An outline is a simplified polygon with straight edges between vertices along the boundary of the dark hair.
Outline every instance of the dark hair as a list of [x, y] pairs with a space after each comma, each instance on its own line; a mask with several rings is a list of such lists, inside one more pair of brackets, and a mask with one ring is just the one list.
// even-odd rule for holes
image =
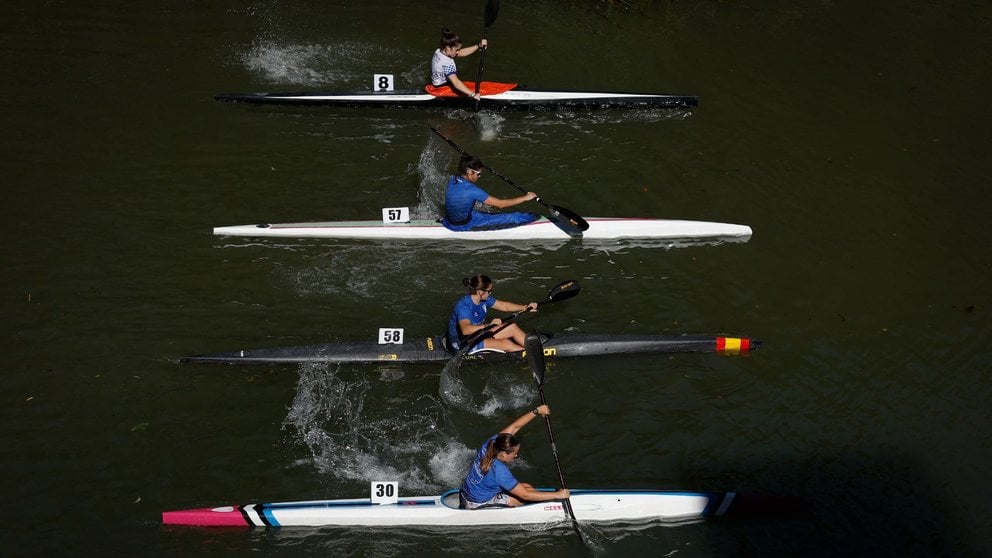
[[469, 154], [465, 154], [460, 157], [458, 168], [458, 174], [463, 175], [470, 168], [474, 170], [479, 171], [484, 168], [484, 163], [476, 156]]
[[493, 284], [493, 282], [491, 278], [485, 275], [477, 275], [470, 278], [467, 277], [462, 280], [463, 285], [469, 289], [470, 293], [481, 290], [485, 290], [491, 288]]
[[484, 475], [488, 473], [498, 452], [507, 452], [511, 451], [516, 447], [520, 445], [519, 441], [510, 433], [500, 433], [488, 443], [486, 451], [480, 463], [480, 467]]
[[458, 46], [462, 44], [462, 40], [459, 35], [450, 31], [447, 27], [442, 27], [441, 32], [441, 40], [440, 38], [439, 48], [443, 50], [445, 47]]

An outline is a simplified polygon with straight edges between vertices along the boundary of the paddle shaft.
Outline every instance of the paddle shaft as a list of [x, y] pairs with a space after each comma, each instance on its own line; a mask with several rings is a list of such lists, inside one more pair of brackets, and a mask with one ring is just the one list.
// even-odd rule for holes
[[[545, 415], [544, 417], [554, 460], [558, 474], [561, 488], [566, 489], [567, 487], [560, 462], [550, 417], [549, 415]], [[573, 522], [577, 524], [577, 520], [569, 498], [562, 500], [563, 505]], [[541, 398], [542, 404], [547, 405], [542, 385], [538, 384], [539, 393]]]
[[[485, 8], [484, 17], [484, 25], [483, 40], [487, 40], [488, 29], [495, 21], [498, 14], [499, 6], [499, 0], [488, 0]], [[480, 54], [480, 62], [478, 70], [474, 93], [478, 95], [480, 91], [482, 79], [482, 73], [484, 68], [485, 56], [487, 48], [481, 46], [480, 40], [480, 47], [482, 51]], [[479, 108], [480, 99], [476, 99], [474, 103], [474, 109], [477, 113]]]
[[[481, 47], [480, 62], [477, 74], [477, 79], [475, 85], [474, 93], [477, 95], [480, 93], [481, 87], [482, 73], [484, 68], [485, 58], [487, 48]], [[474, 112], [478, 112], [481, 99], [482, 98], [474, 99]], [[483, 36], [483, 40], [487, 39], [487, 28], [485, 28]]]

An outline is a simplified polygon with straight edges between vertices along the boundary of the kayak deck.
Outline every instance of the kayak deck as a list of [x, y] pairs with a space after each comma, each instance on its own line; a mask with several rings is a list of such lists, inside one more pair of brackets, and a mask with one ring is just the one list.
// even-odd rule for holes
[[[216, 235], [260, 237], [328, 238], [492, 241], [497, 240], [567, 240], [571, 238], [553, 222], [543, 217], [536, 221], [508, 229], [458, 232], [449, 230], [435, 220], [413, 220], [403, 223], [384, 223], [380, 221], [346, 221], [243, 225], [215, 227], [212, 233]], [[716, 238], [744, 240], [750, 238], [752, 231], [749, 226], [734, 224], [686, 220], [591, 217], [586, 219], [590, 227], [583, 233], [582, 240], [659, 239], [711, 239]]]
[[[334, 363], [426, 363], [446, 361], [454, 355], [446, 348], [443, 335], [408, 340], [401, 344], [387, 344], [350, 342], [240, 350], [181, 357], [178, 362], [205, 364], [286, 364], [311, 362]], [[744, 337], [701, 335], [584, 334], [541, 334], [545, 356], [550, 359], [613, 355], [709, 352], [732, 355], [745, 354], [761, 346], [761, 341]], [[466, 355], [465, 361], [521, 361], [526, 357], [524, 352], [479, 351]]]

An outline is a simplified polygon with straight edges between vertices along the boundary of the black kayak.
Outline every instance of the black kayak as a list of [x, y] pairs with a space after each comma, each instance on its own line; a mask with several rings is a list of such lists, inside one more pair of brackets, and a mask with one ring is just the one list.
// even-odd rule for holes
[[[454, 355], [446, 345], [444, 335], [406, 341], [401, 344], [382, 344], [367, 342], [350, 342], [240, 350], [182, 357], [178, 360], [183, 363], [228, 364], [283, 364], [313, 362], [332, 363], [427, 363], [447, 361]], [[760, 347], [761, 342], [750, 338], [710, 335], [593, 334], [551, 334], [541, 333], [545, 356], [549, 359], [630, 354], [701, 353], [743, 354]], [[483, 350], [466, 355], [465, 361], [524, 361], [524, 351], [509, 353], [499, 351]]]

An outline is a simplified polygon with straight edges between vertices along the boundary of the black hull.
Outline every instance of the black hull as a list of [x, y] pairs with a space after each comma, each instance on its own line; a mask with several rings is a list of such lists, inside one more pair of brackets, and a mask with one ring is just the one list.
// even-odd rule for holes
[[[381, 345], [373, 343], [333, 343], [224, 352], [183, 357], [178, 360], [183, 363], [224, 364], [285, 364], [310, 362], [327, 363], [423, 363], [448, 361], [453, 355], [444, 347], [441, 335], [404, 342], [399, 345]], [[552, 334], [542, 334], [545, 356], [550, 359], [632, 354], [687, 353], [702, 353], [711, 352], [731, 354], [746, 353], [759, 347], [761, 341], [745, 338], [705, 335]], [[465, 356], [465, 361], [523, 361], [524, 353], [480, 352]]]

